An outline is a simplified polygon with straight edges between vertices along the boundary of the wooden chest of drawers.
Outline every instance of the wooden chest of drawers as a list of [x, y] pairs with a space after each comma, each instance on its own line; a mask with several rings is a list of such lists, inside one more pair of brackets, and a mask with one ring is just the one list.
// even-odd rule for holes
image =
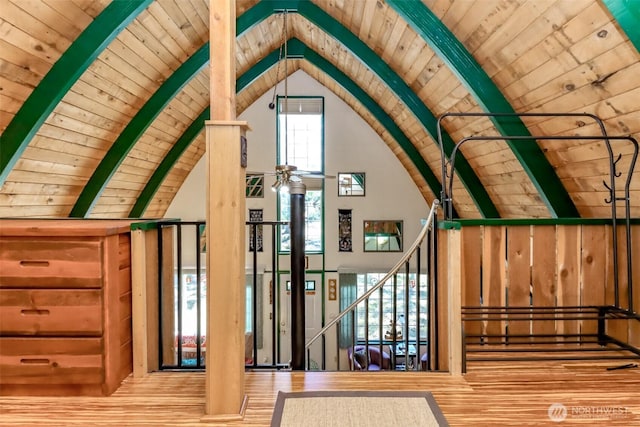
[[0, 395], [109, 395], [118, 388], [121, 382], [132, 370], [131, 313], [131, 264], [130, 221], [112, 220], [47, 220], [13, 219], [0, 221]]

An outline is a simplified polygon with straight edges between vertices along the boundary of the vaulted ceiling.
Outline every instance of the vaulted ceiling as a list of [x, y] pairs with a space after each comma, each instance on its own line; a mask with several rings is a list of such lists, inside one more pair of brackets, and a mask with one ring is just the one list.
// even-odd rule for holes
[[[608, 217], [610, 194], [603, 182], [610, 182], [610, 158], [616, 159], [617, 189], [624, 187], [634, 156], [633, 138], [640, 140], [640, 7], [628, 0], [312, 0], [237, 1], [237, 103], [238, 115], [286, 76], [279, 57], [284, 33], [287, 38], [287, 74], [302, 70], [341, 98], [377, 132], [405, 168], [428, 202], [441, 195], [441, 149], [449, 154], [457, 142], [469, 137], [456, 157], [453, 184], [454, 206], [459, 217]], [[0, 217], [162, 217], [186, 177], [204, 153], [204, 122], [209, 116], [209, 1], [201, 0], [0, 0], [0, 185]], [[632, 216], [640, 216], [640, 177], [637, 173], [629, 182]], [[612, 139], [613, 154], [607, 150], [597, 118], [601, 119], [608, 135], [629, 138]]]

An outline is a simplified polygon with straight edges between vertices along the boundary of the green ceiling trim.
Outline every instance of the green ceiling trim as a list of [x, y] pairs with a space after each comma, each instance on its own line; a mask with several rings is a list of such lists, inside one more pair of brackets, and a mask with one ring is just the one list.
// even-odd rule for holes
[[[513, 108], [493, 82], [467, 50], [435, 15], [420, 0], [388, 0], [387, 2], [430, 46], [448, 66], [474, 96], [484, 111], [495, 113], [514, 113]], [[580, 217], [579, 213], [565, 188], [535, 140], [531, 139], [516, 142], [506, 141], [509, 146], [538, 191], [541, 198], [545, 203], [552, 217]], [[502, 135], [516, 135], [529, 136], [530, 132], [519, 118], [492, 117], [491, 120]]]
[[83, 189], [70, 214], [71, 217], [84, 217], [91, 211], [107, 184], [127, 155], [152, 122], [187, 83], [199, 73], [208, 62], [209, 56], [209, 43], [207, 42], [177, 69], [158, 89], [132, 119], [111, 147]]
[[[347, 76], [299, 40], [294, 38], [288, 42], [288, 52], [290, 56], [303, 57], [317, 67], [325, 72], [363, 104], [397, 141], [407, 154], [437, 197], [441, 187], [439, 182], [422, 157], [404, 133], [377, 103]], [[193, 140], [202, 130], [209, 113], [208, 107], [190, 126], [179, 139], [158, 167], [141, 193], [129, 215], [130, 218], [140, 217], [144, 212], [163, 181], [179, 158]], [[236, 82], [236, 88], [239, 93], [279, 61], [279, 49], [269, 54], [238, 78]]]
[[[437, 142], [437, 120], [433, 114], [397, 73], [361, 40], [336, 20], [317, 6], [310, 2], [296, 2], [298, 13], [343, 44], [357, 58], [371, 69], [407, 106], [431, 136], [433, 140]], [[489, 195], [472, 168], [463, 156], [459, 156], [460, 161], [456, 163], [456, 171], [460, 180], [466, 188], [482, 216], [488, 218], [494, 218], [500, 216]], [[455, 145], [448, 133], [443, 133], [442, 142], [445, 152], [450, 153]]]
[[0, 186], [4, 183], [8, 175], [32, 139], [63, 97], [98, 56], [117, 36], [120, 32], [144, 10], [154, 0], [123, 0], [111, 2], [78, 37], [57, 61], [30, 95], [4, 131], [1, 137], [0, 152]]
[[191, 124], [179, 138], [163, 159], [148, 181], [137, 200], [128, 217], [133, 218], [141, 217], [156, 193], [165, 178], [184, 152], [203, 129], [205, 120], [208, 120], [210, 116], [210, 107], [206, 107], [203, 111]]
[[603, 0], [603, 2], [609, 10], [634, 46], [640, 53], [640, 2], [637, 0]]

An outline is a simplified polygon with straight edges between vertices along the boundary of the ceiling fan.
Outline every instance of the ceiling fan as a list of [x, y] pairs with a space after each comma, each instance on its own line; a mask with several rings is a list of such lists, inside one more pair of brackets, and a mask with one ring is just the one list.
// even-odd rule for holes
[[[287, 191], [291, 182], [301, 182], [303, 178], [335, 178], [335, 176], [322, 174], [315, 172], [300, 170], [295, 166], [288, 164], [288, 123], [287, 118], [289, 109], [285, 107], [284, 114], [285, 131], [284, 134], [285, 164], [275, 165], [275, 172], [247, 172], [247, 179], [267, 175], [276, 175], [276, 180], [271, 188], [275, 192], [280, 190]], [[287, 10], [282, 11], [283, 23], [282, 39], [279, 52], [279, 56], [276, 68], [276, 82], [271, 103], [269, 105], [269, 109], [274, 109], [276, 105], [275, 103], [277, 84], [281, 62], [284, 62], [284, 97], [285, 103], [288, 107], [288, 58], [287, 45], [288, 41], [287, 30]]]
[[247, 172], [247, 179], [249, 179], [266, 175], [276, 175], [276, 180], [271, 187], [274, 192], [281, 190], [287, 192], [290, 182], [302, 182], [303, 178], [317, 179], [332, 178], [336, 177], [333, 175], [328, 175], [310, 171], [300, 170], [295, 165], [285, 164], [281, 165], [275, 165], [275, 172]]

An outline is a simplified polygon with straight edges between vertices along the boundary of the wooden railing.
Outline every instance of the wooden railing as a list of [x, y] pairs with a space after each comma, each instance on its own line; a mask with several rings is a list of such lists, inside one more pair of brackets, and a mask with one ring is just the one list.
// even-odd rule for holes
[[[464, 220], [453, 224], [462, 225], [460, 241], [460, 262], [441, 266], [441, 270], [458, 270], [461, 278], [461, 318], [465, 340], [462, 345], [471, 343], [484, 346], [483, 350], [488, 350], [488, 344], [515, 345], [534, 343], [570, 342], [576, 344], [594, 343], [602, 346], [612, 343], [623, 350], [632, 350], [625, 355], [640, 355], [640, 317], [637, 310], [640, 305], [640, 291], [629, 292], [630, 283], [637, 288], [640, 278], [640, 269], [627, 269], [626, 249], [632, 247], [636, 260], [640, 250], [640, 223], [634, 221], [628, 234], [624, 227], [617, 228], [616, 242], [618, 247], [617, 268], [614, 268], [613, 231], [609, 220]], [[627, 246], [627, 233], [632, 240]], [[544, 354], [545, 359], [552, 358], [550, 354]], [[556, 352], [558, 358], [565, 357]]]

